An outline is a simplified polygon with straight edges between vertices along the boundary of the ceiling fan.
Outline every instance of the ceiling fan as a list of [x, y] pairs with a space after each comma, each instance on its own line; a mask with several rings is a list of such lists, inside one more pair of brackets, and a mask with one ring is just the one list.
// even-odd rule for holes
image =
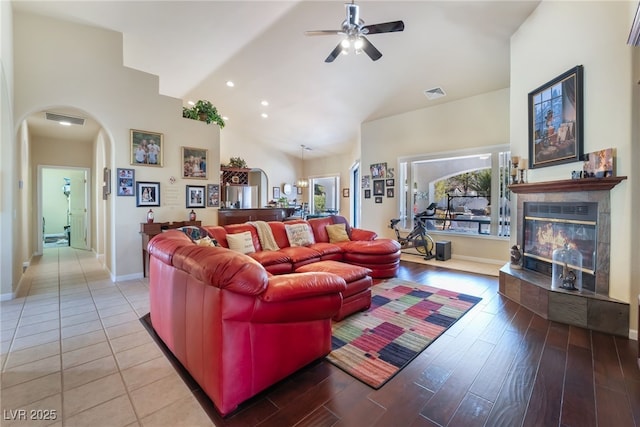
[[359, 18], [359, 6], [353, 2], [345, 4], [346, 12], [346, 18], [342, 24], [342, 28], [338, 30], [329, 30], [307, 31], [304, 33], [309, 36], [326, 35], [344, 35], [346, 36], [329, 55], [324, 61], [329, 63], [334, 61], [340, 53], [347, 54], [352, 46], [357, 54], [363, 51], [374, 61], [381, 59], [382, 53], [364, 36], [375, 34], [393, 32], [399, 32], [404, 30], [404, 25], [403, 21], [397, 21], [363, 26], [364, 21]]

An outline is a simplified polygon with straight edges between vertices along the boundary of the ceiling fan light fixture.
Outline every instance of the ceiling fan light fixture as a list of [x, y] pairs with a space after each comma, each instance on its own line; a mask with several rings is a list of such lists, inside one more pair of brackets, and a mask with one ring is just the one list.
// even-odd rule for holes
[[359, 37], [355, 39], [354, 45], [354, 49], [356, 49], [356, 51], [361, 50], [364, 44], [363, 40]]
[[341, 45], [343, 49], [344, 50], [349, 49], [351, 44], [348, 38], [346, 38], [342, 40]]

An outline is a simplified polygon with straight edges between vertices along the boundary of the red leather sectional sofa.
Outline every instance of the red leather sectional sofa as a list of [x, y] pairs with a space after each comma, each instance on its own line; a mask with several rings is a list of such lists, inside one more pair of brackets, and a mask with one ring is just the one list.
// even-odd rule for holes
[[[371, 269], [370, 277], [375, 278], [386, 278], [395, 276], [399, 267], [400, 253], [400, 245], [395, 240], [387, 239], [378, 239], [376, 232], [350, 227], [346, 219], [341, 216], [336, 215], [327, 217], [281, 222], [268, 222], [280, 250], [276, 251], [263, 251], [256, 228], [248, 223], [223, 226], [203, 226], [223, 247], [228, 247], [226, 235], [249, 231], [252, 236], [255, 252], [248, 255], [264, 266], [267, 271], [273, 274], [279, 274], [290, 273], [303, 265], [326, 260], [337, 260]], [[291, 247], [284, 227], [288, 224], [305, 223], [309, 224], [313, 232], [315, 243], [311, 245], [302, 247]], [[345, 224], [346, 230], [350, 240], [331, 244], [326, 227], [334, 224]]]
[[[155, 331], [210, 398], [223, 416], [235, 410], [239, 404], [315, 360], [325, 356], [331, 351], [331, 318], [369, 307], [371, 279], [368, 274], [384, 277], [395, 274], [399, 264], [400, 248], [396, 241], [385, 239], [375, 240], [375, 233], [354, 229], [349, 230], [351, 240], [332, 244], [323, 233], [326, 225], [345, 220], [340, 217], [309, 220], [317, 243], [304, 247], [290, 247], [283, 223], [269, 223], [280, 251], [258, 251], [246, 255], [222, 247], [198, 246], [183, 232], [172, 230], [156, 235], [149, 243], [150, 264], [149, 271], [151, 321]], [[260, 241], [251, 224], [203, 227], [225, 247], [227, 233], [251, 231], [255, 249], [260, 249]], [[345, 278], [352, 283], [350, 295]]]

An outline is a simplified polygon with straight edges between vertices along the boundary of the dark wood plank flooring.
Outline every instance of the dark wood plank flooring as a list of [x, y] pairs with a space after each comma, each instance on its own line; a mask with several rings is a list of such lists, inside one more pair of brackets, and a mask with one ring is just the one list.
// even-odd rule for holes
[[[592, 426], [640, 426], [640, 370], [637, 365], [638, 342], [592, 331], [547, 321], [499, 295], [497, 278], [466, 273], [414, 263], [402, 262], [399, 277], [417, 282], [482, 297], [482, 301], [378, 391], [374, 390], [323, 360], [312, 364], [242, 405], [237, 411], [224, 419], [217, 414], [206, 397], [198, 396], [216, 426], [259, 426], [263, 427], [304, 426]], [[193, 388], [197, 396], [203, 392]]]

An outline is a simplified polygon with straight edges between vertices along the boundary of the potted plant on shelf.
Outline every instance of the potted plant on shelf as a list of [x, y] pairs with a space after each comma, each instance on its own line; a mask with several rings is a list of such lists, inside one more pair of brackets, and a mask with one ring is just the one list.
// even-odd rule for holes
[[221, 129], [224, 128], [225, 124], [217, 109], [210, 101], [204, 100], [198, 100], [192, 108], [183, 107], [183, 117], [191, 119], [204, 121], [208, 124], [213, 123], [217, 124]]

